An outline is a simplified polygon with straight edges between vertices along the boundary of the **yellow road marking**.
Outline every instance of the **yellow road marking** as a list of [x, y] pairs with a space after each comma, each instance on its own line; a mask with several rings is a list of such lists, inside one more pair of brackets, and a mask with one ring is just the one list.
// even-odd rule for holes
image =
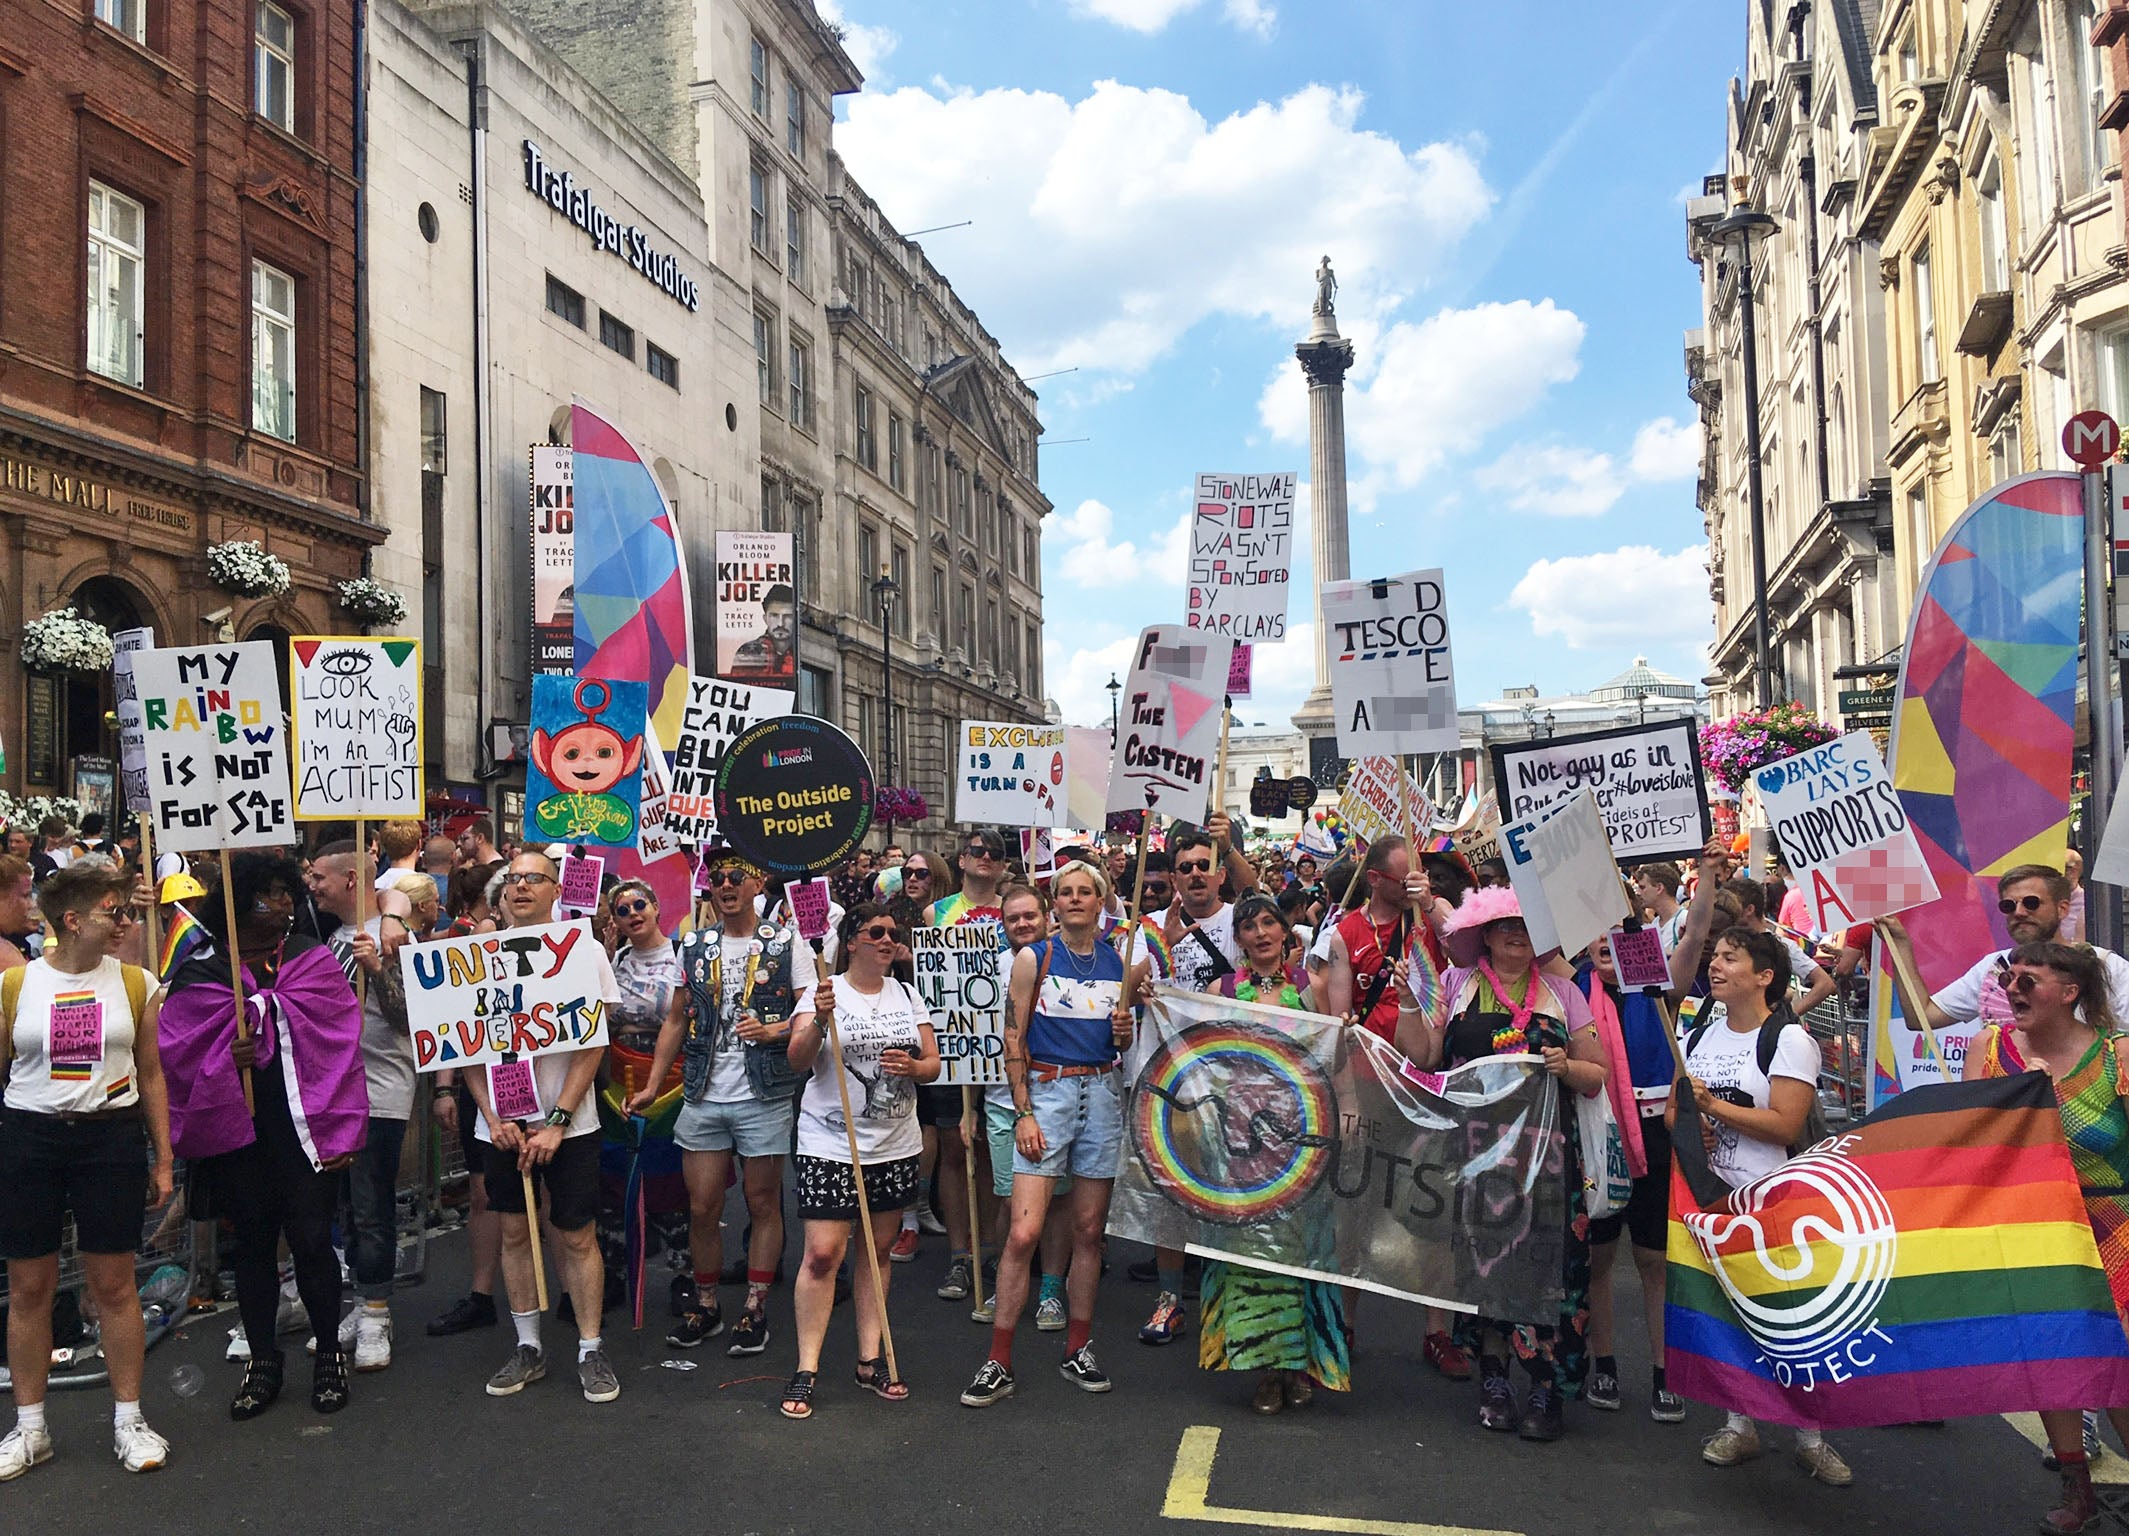
[[1216, 1426], [1189, 1426], [1183, 1431], [1161, 1513], [1164, 1518], [1282, 1530], [1344, 1533], [1348, 1536], [1523, 1536], [1519, 1533], [1421, 1523], [1366, 1519], [1328, 1515], [1250, 1510], [1215, 1506], [1208, 1503], [1211, 1475], [1221, 1432]]
[[[2129, 1485], [2129, 1465], [2111, 1452], [2091, 1465], [2092, 1482], [2102, 1485]], [[2003, 1419], [2035, 1447], [2043, 1451], [2049, 1448], [2047, 1437], [2037, 1414], [2029, 1412], [2002, 1414]]]

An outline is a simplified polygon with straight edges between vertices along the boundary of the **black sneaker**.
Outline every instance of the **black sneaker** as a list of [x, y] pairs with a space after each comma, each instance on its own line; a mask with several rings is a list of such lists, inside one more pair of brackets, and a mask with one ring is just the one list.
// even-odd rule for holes
[[699, 1295], [696, 1283], [691, 1275], [683, 1273], [672, 1276], [669, 1288], [669, 1308], [671, 1316], [678, 1318], [699, 1305]]
[[959, 1399], [962, 1405], [974, 1408], [987, 1407], [1011, 1395], [1014, 1390], [1014, 1379], [1010, 1372], [996, 1361], [987, 1359], [976, 1374], [969, 1386], [962, 1391]]
[[1685, 1401], [1680, 1395], [1667, 1389], [1658, 1389], [1652, 1396], [1650, 1413], [1652, 1420], [1661, 1423], [1679, 1423], [1685, 1420], [1687, 1412]]
[[1528, 1441], [1547, 1442], [1558, 1440], [1564, 1432], [1563, 1403], [1558, 1389], [1548, 1381], [1534, 1385], [1527, 1401], [1525, 1410], [1516, 1428], [1520, 1438]]
[[691, 1349], [723, 1331], [724, 1324], [719, 1307], [714, 1302], [707, 1308], [698, 1307], [683, 1314], [679, 1322], [666, 1336], [666, 1343], [678, 1348]]
[[446, 1312], [428, 1322], [426, 1332], [431, 1337], [445, 1337], [479, 1328], [494, 1326], [498, 1320], [498, 1313], [492, 1296], [470, 1293], [458, 1301]]
[[1508, 1375], [1508, 1366], [1506, 1360], [1482, 1356], [1480, 1363], [1481, 1399], [1479, 1417], [1482, 1427], [1491, 1431], [1512, 1432], [1516, 1429], [1515, 1399]]
[[745, 1309], [732, 1326], [732, 1339], [727, 1351], [728, 1355], [734, 1357], [757, 1355], [765, 1350], [769, 1337], [769, 1330], [764, 1310], [758, 1309]]
[[1112, 1390], [1113, 1382], [1097, 1365], [1091, 1344], [1086, 1344], [1065, 1358], [1058, 1369], [1064, 1378], [1084, 1391], [1099, 1393]]
[[1622, 1405], [1620, 1383], [1615, 1374], [1607, 1371], [1593, 1371], [1588, 1379], [1583, 1398], [1591, 1408], [1606, 1411], [1618, 1411]]

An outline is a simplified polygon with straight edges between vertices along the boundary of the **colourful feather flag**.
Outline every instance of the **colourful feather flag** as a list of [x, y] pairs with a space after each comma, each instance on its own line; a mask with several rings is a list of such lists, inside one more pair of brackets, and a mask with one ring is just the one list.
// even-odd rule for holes
[[210, 942], [207, 930], [184, 906], [172, 904], [168, 907], [157, 966], [158, 979], [166, 981], [199, 950]]
[[1683, 1086], [1672, 1182], [1665, 1337], [1667, 1383], [1683, 1395], [1769, 1421], [1813, 1428], [1876, 1426], [2015, 1411], [2129, 1406], [2129, 1349], [2064, 1140], [2061, 1118], [2048, 1077], [2037, 1074], [1911, 1088], [1858, 1124], [1735, 1191], [1709, 1168], [1689, 1085]]

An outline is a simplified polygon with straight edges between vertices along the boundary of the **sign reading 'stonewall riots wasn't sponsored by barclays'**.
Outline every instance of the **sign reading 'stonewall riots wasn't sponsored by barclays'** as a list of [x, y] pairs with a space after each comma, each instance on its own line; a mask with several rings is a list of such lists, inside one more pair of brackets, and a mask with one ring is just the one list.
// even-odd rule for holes
[[674, 255], [655, 249], [646, 231], [633, 224], [624, 224], [605, 211], [570, 171], [555, 167], [538, 144], [528, 138], [522, 144], [526, 187], [586, 233], [597, 248], [617, 256], [692, 313], [700, 308], [700, 296], [697, 282], [683, 273]]

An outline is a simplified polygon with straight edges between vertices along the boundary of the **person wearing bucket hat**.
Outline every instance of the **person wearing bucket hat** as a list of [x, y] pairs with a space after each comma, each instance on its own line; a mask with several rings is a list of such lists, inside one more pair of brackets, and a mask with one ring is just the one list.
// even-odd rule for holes
[[[1586, 999], [1570, 982], [1543, 974], [1513, 888], [1495, 885], [1474, 890], [1448, 918], [1442, 940], [1453, 963], [1413, 1061], [1423, 1068], [1452, 1069], [1489, 1056], [1535, 1055], [1558, 1084], [1560, 1124], [1572, 1124], [1572, 1095], [1602, 1094], [1608, 1077], [1607, 1060]], [[1522, 1319], [1461, 1317], [1455, 1327], [1456, 1343], [1480, 1358], [1482, 1426], [1535, 1441], [1555, 1441], [1564, 1431], [1563, 1400], [1580, 1393], [1587, 1368], [1585, 1329], [1590, 1278], [1588, 1231], [1577, 1137], [1560, 1137], [1566, 1200], [1561, 1302], [1545, 1316]], [[1519, 1417], [1509, 1374], [1510, 1353], [1521, 1360], [1533, 1384]]]

